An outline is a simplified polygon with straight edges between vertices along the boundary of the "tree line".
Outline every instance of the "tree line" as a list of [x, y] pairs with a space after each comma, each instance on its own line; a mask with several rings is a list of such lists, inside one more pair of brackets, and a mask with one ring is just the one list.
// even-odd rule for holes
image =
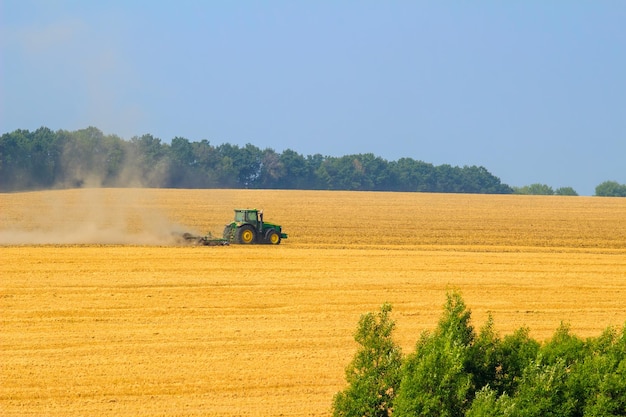
[[[551, 195], [576, 196], [579, 194], [571, 187], [562, 187], [554, 189], [548, 185], [539, 183], [535, 183], [521, 187], [512, 187], [513, 193], [517, 194], [532, 195]], [[615, 181], [604, 181], [595, 188], [595, 196], [612, 197], [626, 197], [626, 184], [620, 184]]]
[[[533, 193], [534, 188], [527, 189], [510, 187], [482, 166], [465, 166], [437, 165], [410, 158], [388, 161], [371, 153], [349, 155], [336, 157], [318, 154], [304, 156], [290, 149], [279, 153], [270, 148], [261, 149], [251, 144], [242, 147], [230, 144], [213, 145], [207, 140], [193, 142], [183, 137], [174, 137], [169, 144], [148, 133], [125, 140], [115, 135], [106, 135], [94, 126], [75, 131], [59, 130], [55, 132], [45, 126], [34, 131], [18, 130], [0, 136], [0, 192], [38, 189], [83, 187], [129, 187], [293, 189], [466, 193], [500, 194]], [[557, 194], [576, 195], [573, 189], [568, 187], [558, 190]], [[621, 192], [620, 184], [610, 192]]]
[[482, 167], [473, 166], [455, 167], [448, 165], [437, 166], [408, 158], [389, 162], [370, 153], [337, 157], [323, 156], [319, 154], [304, 156], [290, 149], [279, 153], [269, 148], [263, 150], [250, 144], [241, 147], [229, 144], [214, 145], [206, 140], [192, 142], [185, 138], [176, 137], [168, 144], [149, 134], [134, 137], [127, 141], [115, 135], [106, 135], [94, 127], [71, 132], [65, 130], [53, 131], [43, 126], [35, 131], [21, 130], [3, 134], [0, 140], [0, 190], [6, 191], [58, 187], [103, 186], [135, 186], [181, 188], [251, 188], [284, 189], [364, 190], [452, 192], [475, 193], [511, 193], [512, 189]]
[[477, 334], [471, 322], [471, 313], [458, 293], [447, 294], [447, 301], [436, 330], [422, 334], [416, 344], [414, 353], [404, 356], [392, 336], [395, 323], [390, 319], [391, 305], [385, 303], [378, 313], [367, 313], [360, 318], [355, 336], [359, 349], [346, 369], [347, 387], [333, 398], [333, 416], [338, 417], [385, 417], [428, 416], [439, 417], [572, 416], [626, 416], [626, 323], [620, 332], [610, 327], [596, 338], [582, 339], [572, 334], [567, 325], [562, 323], [551, 338], [542, 344], [529, 337], [529, 330], [523, 327], [502, 339], [495, 331], [491, 317]]

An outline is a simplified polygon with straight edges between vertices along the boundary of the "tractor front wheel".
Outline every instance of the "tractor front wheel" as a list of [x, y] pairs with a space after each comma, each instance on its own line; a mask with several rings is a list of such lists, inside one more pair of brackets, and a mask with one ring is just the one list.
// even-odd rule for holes
[[256, 237], [256, 235], [255, 231], [253, 227], [248, 225], [245, 225], [238, 229], [237, 234], [237, 239], [238, 243], [243, 244], [250, 244], [254, 242]]
[[280, 243], [281, 239], [280, 234], [279, 234], [273, 229], [271, 229], [266, 233], [265, 238], [266, 242], [270, 244], [276, 245]]

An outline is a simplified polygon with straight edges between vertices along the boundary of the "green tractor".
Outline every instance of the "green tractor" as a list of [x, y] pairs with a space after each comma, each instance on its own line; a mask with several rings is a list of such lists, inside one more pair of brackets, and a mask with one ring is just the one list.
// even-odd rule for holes
[[234, 221], [226, 225], [223, 234], [223, 238], [231, 243], [246, 244], [271, 244], [276, 245], [280, 244], [281, 240], [287, 238], [287, 234], [282, 233], [282, 226], [263, 221], [263, 211], [256, 209], [235, 209], [235, 214]]

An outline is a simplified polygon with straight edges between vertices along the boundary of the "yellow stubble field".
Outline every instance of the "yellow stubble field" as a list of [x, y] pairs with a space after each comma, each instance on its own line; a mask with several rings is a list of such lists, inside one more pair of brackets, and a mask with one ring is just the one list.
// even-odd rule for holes
[[[481, 327], [490, 313], [501, 336], [525, 326], [538, 341], [549, 338], [562, 321], [569, 323], [575, 335], [596, 336], [608, 326], [623, 326], [626, 320], [626, 198], [457, 195], [445, 194], [243, 190], [192, 190], [92, 189], [0, 194], [0, 416], [114, 415], [119, 416], [329, 416], [333, 395], [345, 386], [344, 369], [358, 348], [352, 338], [360, 315], [390, 301], [396, 323], [395, 337], [405, 353], [410, 353], [421, 332], [435, 328], [448, 290], [459, 290], [472, 313], [474, 326]], [[289, 237], [279, 246], [188, 247], [170, 240], [172, 230], [220, 234], [235, 207], [263, 207], [266, 220], [282, 224]]]

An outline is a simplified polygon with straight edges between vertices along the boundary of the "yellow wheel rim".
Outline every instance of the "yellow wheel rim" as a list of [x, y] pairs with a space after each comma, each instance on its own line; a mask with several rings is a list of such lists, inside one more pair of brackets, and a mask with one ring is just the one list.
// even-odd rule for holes
[[254, 236], [251, 230], [244, 230], [241, 235], [241, 238], [244, 243], [251, 243], [253, 239], [253, 235]]
[[273, 244], [277, 244], [279, 241], [279, 235], [276, 233], [272, 233], [270, 237], [270, 242]]

